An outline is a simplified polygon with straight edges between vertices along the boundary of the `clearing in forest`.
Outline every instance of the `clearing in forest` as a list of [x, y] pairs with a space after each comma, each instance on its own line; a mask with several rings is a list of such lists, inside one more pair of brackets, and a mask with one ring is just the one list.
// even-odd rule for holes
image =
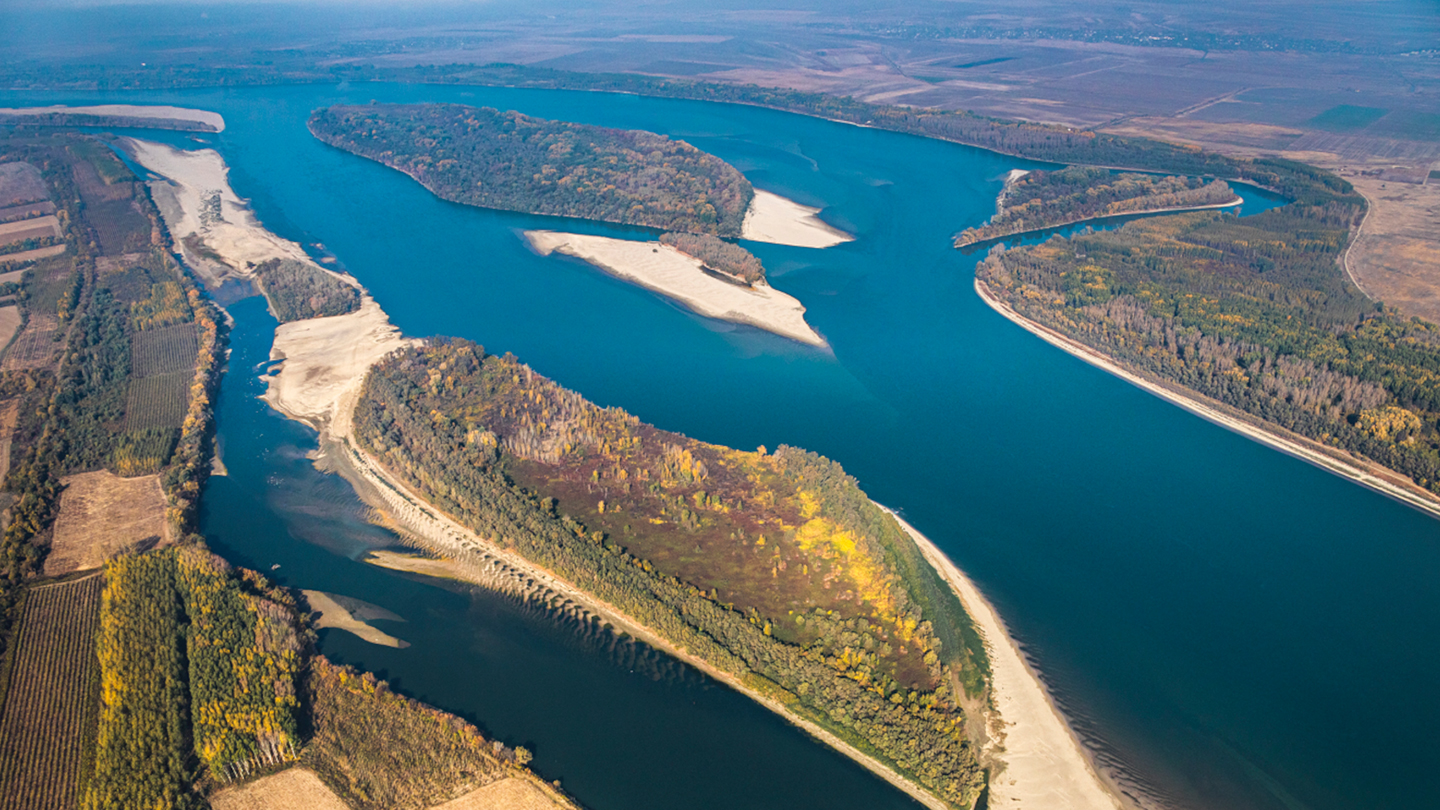
[[67, 486], [61, 497], [60, 512], [55, 521], [52, 548], [45, 562], [45, 573], [50, 576], [99, 567], [107, 560], [122, 553], [143, 548], [148, 539], [159, 538], [155, 545], [162, 545], [169, 541], [165, 515], [165, 501], [158, 474], [124, 479], [105, 470], [67, 476], [61, 481]]
[[37, 314], [33, 311], [24, 329], [16, 336], [12, 345], [6, 350], [2, 366], [5, 371], [40, 368], [50, 365], [60, 345], [55, 338], [59, 328], [58, 318], [53, 315]]
[[19, 308], [15, 306], [0, 307], [0, 351], [8, 346], [20, 327], [21, 319]]
[[98, 698], [97, 663], [94, 638], [98, 623], [103, 577], [97, 574], [83, 579], [31, 589], [17, 633], [18, 643], [11, 684], [0, 720], [0, 810], [69, 810], [74, 806], [85, 737], [93, 734]]
[[12, 441], [18, 417], [20, 398], [13, 398], [0, 403], [0, 480], [4, 480], [9, 470]]
[[350, 810], [312, 771], [299, 767], [294, 767], [247, 783], [224, 789], [210, 798], [210, 805], [215, 810]]

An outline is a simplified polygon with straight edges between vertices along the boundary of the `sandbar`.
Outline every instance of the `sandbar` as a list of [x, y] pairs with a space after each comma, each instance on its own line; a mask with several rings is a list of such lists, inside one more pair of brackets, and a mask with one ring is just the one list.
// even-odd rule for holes
[[261, 398], [281, 413], [319, 429], [327, 426], [338, 435], [347, 435], [351, 418], [366, 374], [371, 366], [392, 352], [422, 342], [404, 337], [369, 294], [363, 294], [360, 309], [349, 314], [297, 321], [280, 325], [276, 331], [270, 359], [284, 362], [277, 373], [266, 377], [267, 389]]
[[355, 599], [313, 590], [301, 590], [312, 611], [319, 614], [313, 625], [318, 629], [331, 628], [346, 631], [370, 643], [395, 648], [407, 648], [409, 644], [368, 624], [367, 620], [404, 621], [401, 617], [381, 607]]
[[[121, 141], [122, 148], [140, 165], [164, 179], [150, 181], [149, 185], [158, 208], [186, 263], [193, 268], [213, 287], [230, 277], [247, 278], [253, 275], [252, 266], [273, 258], [290, 259], [314, 265], [300, 245], [276, 236], [261, 225], [246, 202], [237, 196], [228, 183], [228, 167], [218, 152], [208, 149], [189, 151], [154, 142], [126, 138]], [[186, 240], [191, 237], [203, 242], [203, 248], [194, 250]], [[220, 258], [205, 255], [207, 250]]]
[[47, 107], [0, 108], [0, 116], [11, 115], [49, 115], [58, 114], [107, 116], [186, 121], [205, 125], [215, 132], [222, 132], [225, 127], [224, 119], [219, 113], [196, 109], [158, 105], [110, 105], [76, 106], [55, 105]]
[[853, 236], [827, 224], [817, 216], [820, 209], [802, 205], [792, 200], [767, 191], [755, 189], [755, 195], [742, 223], [742, 238], [746, 240], [810, 248], [825, 248], [853, 240]]
[[700, 261], [660, 242], [641, 242], [597, 236], [544, 231], [526, 231], [524, 236], [541, 256], [557, 252], [579, 258], [613, 275], [671, 298], [703, 316], [748, 325], [817, 347], [829, 346], [824, 339], [810, 327], [804, 318], [805, 308], [798, 300], [762, 282], [750, 287], [724, 281], [704, 272]]
[[1010, 636], [998, 614], [969, 579], [932, 542], [893, 512], [886, 509], [912, 538], [926, 558], [954, 590], [984, 641], [990, 662], [990, 690], [994, 711], [988, 719], [994, 750], [987, 752], [1004, 767], [991, 775], [989, 807], [1044, 808], [1048, 810], [1117, 810], [1124, 806], [1104, 785], [1071, 729]]

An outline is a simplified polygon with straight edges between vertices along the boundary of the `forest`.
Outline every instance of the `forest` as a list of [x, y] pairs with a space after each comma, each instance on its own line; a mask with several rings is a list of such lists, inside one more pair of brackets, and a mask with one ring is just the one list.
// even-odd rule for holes
[[323, 142], [403, 171], [445, 200], [482, 207], [595, 220], [677, 231], [736, 237], [754, 193], [750, 184], [733, 166], [682, 141], [644, 131], [611, 129], [537, 118], [518, 113], [450, 104], [338, 106], [315, 110], [309, 121], [310, 131]]
[[1245, 218], [1210, 212], [1159, 217], [1130, 223], [1115, 231], [1084, 234], [1019, 249], [994, 251], [976, 273], [992, 294], [1024, 316], [1096, 348], [1146, 374], [1176, 383], [1323, 444], [1363, 455], [1412, 479], [1418, 485], [1440, 494], [1440, 328], [1418, 319], [1409, 319], [1367, 299], [1343, 276], [1340, 259], [1363, 210], [1359, 198], [1320, 187], [1302, 193], [1295, 203]]
[[750, 287], [765, 280], [765, 270], [759, 259], [744, 248], [707, 234], [667, 233], [661, 235], [659, 241], [702, 262], [704, 269], [739, 281]]
[[1114, 173], [1106, 169], [1093, 167], [1070, 167], [1057, 171], [1032, 171], [1006, 184], [999, 197], [996, 215], [985, 224], [961, 232], [954, 240], [955, 248], [964, 247], [1004, 237], [1092, 219], [1168, 209], [1229, 204], [1239, 199], [1224, 181], [1176, 176], [1158, 176], [1135, 173]]
[[508, 357], [495, 357], [468, 341], [450, 340], [392, 354], [370, 372], [355, 413], [355, 435], [363, 448], [463, 524], [608, 602], [673, 642], [908, 775], [953, 806], [969, 807], [984, 781], [958, 701], [982, 693], [988, 665], [968, 615], [896, 522], [872, 503], [836, 463], [792, 447], [745, 452], [707, 444], [646, 425], [619, 409], [597, 407]]
[[272, 312], [281, 323], [345, 314], [357, 310], [360, 305], [360, 294], [356, 287], [343, 281], [335, 275], [310, 264], [292, 260], [276, 258], [261, 263], [254, 268], [256, 281], [269, 302]]

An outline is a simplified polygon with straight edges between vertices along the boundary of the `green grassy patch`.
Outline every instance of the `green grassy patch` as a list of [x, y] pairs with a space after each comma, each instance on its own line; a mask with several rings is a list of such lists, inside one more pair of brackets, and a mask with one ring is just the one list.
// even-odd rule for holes
[[1362, 130], [1384, 117], [1388, 113], [1386, 109], [1343, 104], [1328, 109], [1306, 122], [1307, 126], [1332, 132], [1352, 132]]

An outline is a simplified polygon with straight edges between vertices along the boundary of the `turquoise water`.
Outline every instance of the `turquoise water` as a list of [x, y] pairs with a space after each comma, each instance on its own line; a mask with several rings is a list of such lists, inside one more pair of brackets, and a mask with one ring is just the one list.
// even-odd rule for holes
[[[1404, 808], [1440, 805], [1430, 772], [1439, 755], [1440, 700], [1429, 686], [1440, 660], [1437, 523], [1415, 511], [1198, 419], [1052, 348], [990, 311], [972, 292], [974, 255], [949, 249], [950, 234], [988, 218], [1005, 172], [1034, 164], [947, 144], [743, 107], [583, 93], [365, 85], [126, 95], [126, 99], [188, 104], [224, 112], [229, 129], [207, 140], [232, 164], [232, 183], [274, 231], [330, 252], [363, 281], [406, 333], [460, 335], [509, 352], [601, 404], [622, 406], [666, 428], [738, 447], [792, 443], [838, 458], [876, 500], [900, 509], [975, 578], [1025, 646], [1082, 735], [1134, 790], [1169, 805], [1193, 808]], [[674, 807], [879, 807], [914, 803], [722, 687], [636, 647], [493, 595], [438, 588], [347, 560], [391, 539], [359, 520], [343, 483], [315, 473], [304, 456], [315, 437], [255, 402], [273, 323], [254, 300], [232, 306], [238, 324], [219, 419], [229, 477], [213, 479], [205, 498], [204, 531], [225, 554], [298, 587], [329, 589], [381, 604], [409, 620], [383, 628], [415, 645], [392, 651], [324, 630], [325, 653], [390, 677], [402, 691], [464, 715], [503, 739], [535, 749], [538, 767], [595, 810]], [[303, 127], [313, 106], [370, 100], [449, 100], [519, 109], [534, 115], [668, 132], [731, 161], [759, 186], [825, 208], [826, 219], [858, 234], [857, 241], [822, 251], [753, 244], [777, 287], [799, 298], [834, 352], [815, 351], [757, 331], [711, 322], [569, 259], [533, 256], [517, 235], [531, 226], [635, 236], [631, 229], [470, 209], [437, 200], [405, 176], [314, 142]], [[1246, 214], [1277, 202], [1247, 190]]]

